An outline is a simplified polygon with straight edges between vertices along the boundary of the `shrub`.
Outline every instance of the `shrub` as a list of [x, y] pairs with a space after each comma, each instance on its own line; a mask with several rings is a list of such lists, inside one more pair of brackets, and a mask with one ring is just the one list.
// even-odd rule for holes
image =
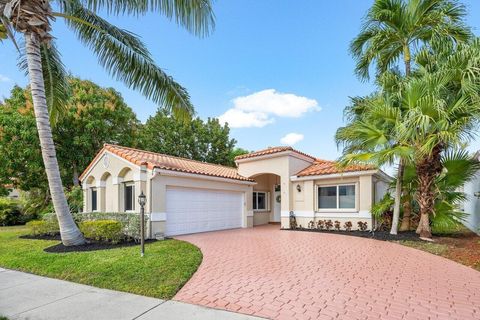
[[361, 231], [366, 231], [368, 227], [368, 223], [366, 222], [359, 221], [358, 223], [357, 221], [358, 226]]
[[122, 230], [122, 225], [119, 221], [111, 220], [97, 220], [95, 221], [84, 221], [79, 224], [79, 228], [86, 238], [93, 239], [98, 241], [102, 240], [107, 241], [114, 243], [118, 243], [122, 239], [123, 235]]
[[30, 234], [34, 236], [45, 235], [54, 235], [59, 233], [59, 228], [57, 220], [52, 221], [42, 220], [32, 220], [34, 221], [27, 222], [26, 226], [30, 229]]
[[341, 225], [340, 221], [336, 220], [334, 223], [334, 228], [338, 231], [340, 230], [341, 226]]
[[330, 230], [333, 226], [333, 224], [332, 220], [325, 220], [325, 228], [326, 230]]
[[323, 220], [319, 220], [317, 223], [317, 229], [322, 230], [324, 229], [325, 225], [325, 221]]
[[9, 198], [3, 197], [0, 200], [0, 225], [5, 226], [19, 224], [23, 222], [23, 218], [19, 203], [18, 201]]
[[[75, 221], [79, 224], [84, 221], [111, 220], [117, 221], [121, 223], [122, 229], [122, 233], [127, 237], [132, 238], [136, 240], [140, 239], [140, 215], [137, 213], [116, 213], [94, 212], [89, 213], [75, 213], [73, 214]], [[147, 228], [148, 216], [146, 213], [145, 218], [145, 232]]]
[[353, 225], [351, 221], [347, 221], [346, 223], [345, 221], [344, 228], [346, 231], [351, 231]]
[[308, 224], [308, 229], [314, 229], [315, 225], [314, 221], [312, 219]]

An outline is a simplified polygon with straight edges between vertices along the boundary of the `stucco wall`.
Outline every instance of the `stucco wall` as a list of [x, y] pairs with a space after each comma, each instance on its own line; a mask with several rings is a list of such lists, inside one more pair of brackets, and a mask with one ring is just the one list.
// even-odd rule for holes
[[480, 191], [480, 172], [475, 177], [475, 178], [465, 184], [463, 188], [463, 192], [467, 195], [468, 199], [463, 204], [463, 210], [468, 214], [464, 222], [463, 222], [465, 226], [474, 232], [480, 234], [480, 200], [474, 196], [474, 193]]

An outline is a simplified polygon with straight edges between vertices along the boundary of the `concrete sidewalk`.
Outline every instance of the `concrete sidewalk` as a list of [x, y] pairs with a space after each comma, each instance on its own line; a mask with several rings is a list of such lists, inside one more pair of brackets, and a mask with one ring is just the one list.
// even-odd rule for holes
[[226, 319], [230, 320], [251, 319], [259, 319], [254, 317], [173, 301], [168, 301], [115, 291], [98, 288], [34, 275], [17, 271], [9, 270], [0, 268], [0, 315], [6, 316], [11, 320], [18, 319], [41, 320], [70, 319], [68, 320], [83, 319], [147, 320], [158, 319], [166, 320], [195, 319]]

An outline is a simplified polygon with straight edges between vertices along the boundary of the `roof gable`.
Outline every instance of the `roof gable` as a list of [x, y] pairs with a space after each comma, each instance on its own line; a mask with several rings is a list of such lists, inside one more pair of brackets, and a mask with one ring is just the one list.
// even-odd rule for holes
[[310, 160], [315, 160], [315, 158], [307, 154], [294, 149], [290, 146], [279, 146], [275, 147], [272, 147], [265, 149], [253, 152], [235, 157], [235, 161], [240, 160], [253, 158], [271, 155], [283, 152], [287, 152], [289, 151], [300, 155], [312, 159]]
[[217, 177], [245, 181], [254, 181], [250, 179], [239, 175], [236, 168], [214, 164], [193, 160], [157, 153], [109, 144], [105, 144], [101, 151], [97, 155], [80, 177], [81, 180], [84, 176], [95, 164], [104, 151], [107, 151], [133, 164], [140, 166], [145, 166], [149, 169], [159, 168], [160, 169], [188, 173]]

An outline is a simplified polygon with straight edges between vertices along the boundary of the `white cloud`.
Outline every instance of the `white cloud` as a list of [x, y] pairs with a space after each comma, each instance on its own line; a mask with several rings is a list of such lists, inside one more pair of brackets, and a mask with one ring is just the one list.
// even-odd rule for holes
[[292, 146], [301, 141], [304, 139], [304, 135], [303, 134], [295, 133], [288, 133], [288, 134], [281, 138], [280, 141], [283, 144], [287, 145]]
[[261, 127], [274, 122], [274, 116], [283, 117], [297, 118], [310, 111], [319, 111], [320, 109], [316, 100], [289, 93], [282, 93], [278, 92], [274, 89], [267, 89], [245, 96], [238, 97], [232, 100], [234, 107], [228, 110], [219, 117], [219, 121], [223, 123], [228, 122], [231, 128], [252, 127]]
[[11, 80], [11, 79], [1, 74], [0, 75], [0, 82], [10, 82]]
[[233, 108], [228, 110], [223, 114], [219, 118], [220, 123], [228, 123], [230, 127], [234, 128], [249, 127], [263, 127], [266, 125], [274, 122], [275, 119], [269, 118], [267, 114], [260, 112], [247, 112], [237, 109]]

